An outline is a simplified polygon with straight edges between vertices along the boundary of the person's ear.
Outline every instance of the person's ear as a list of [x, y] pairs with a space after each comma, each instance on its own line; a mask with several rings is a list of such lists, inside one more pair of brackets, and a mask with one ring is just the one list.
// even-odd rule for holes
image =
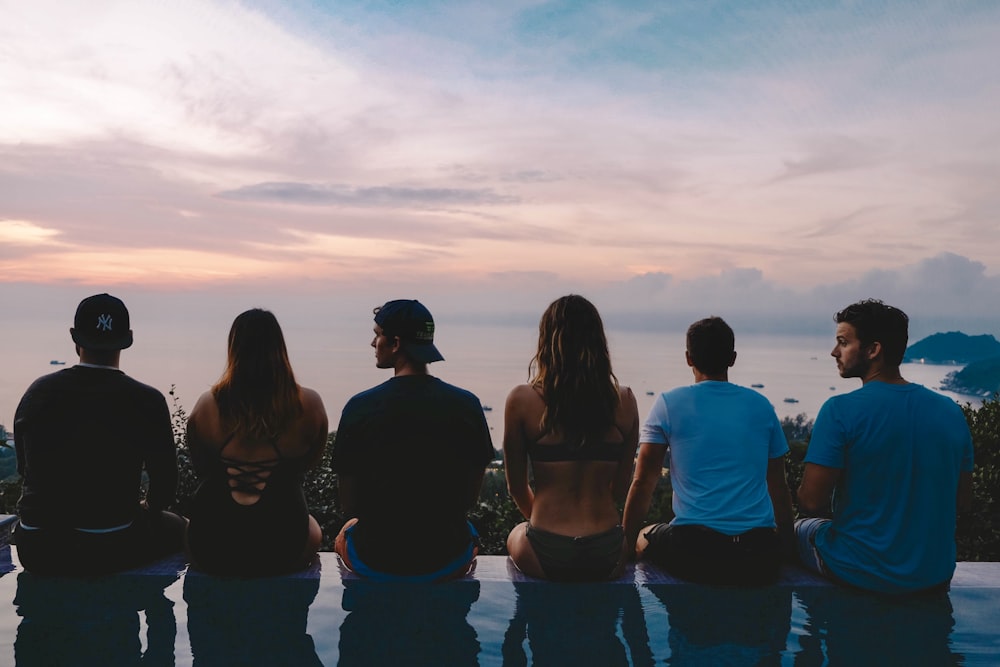
[[737, 356], [737, 352], [733, 351], [731, 358], [728, 364], [729, 367], [734, 367]]
[[867, 354], [869, 360], [873, 360], [879, 357], [882, 353], [882, 347], [880, 342], [876, 341], [870, 344], [868, 348]]

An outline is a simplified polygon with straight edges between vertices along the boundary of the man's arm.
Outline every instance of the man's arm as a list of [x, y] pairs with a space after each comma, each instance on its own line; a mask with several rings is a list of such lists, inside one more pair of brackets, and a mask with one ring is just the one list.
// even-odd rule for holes
[[786, 470], [784, 456], [769, 459], [767, 471], [767, 486], [782, 547], [786, 554], [794, 554], [795, 547], [793, 523], [794, 519], [790, 490], [786, 478]]
[[827, 511], [830, 506], [832, 494], [841, 474], [841, 469], [829, 467], [813, 463], [806, 463], [802, 480], [797, 492], [800, 510], [808, 514], [817, 514]]
[[345, 519], [356, 517], [357, 509], [356, 504], [357, 498], [355, 477], [350, 475], [338, 474], [338, 494], [341, 508]]
[[165, 398], [161, 396], [152, 406], [149, 414], [151, 429], [148, 435], [149, 440], [145, 465], [149, 481], [146, 503], [151, 510], [162, 510], [173, 504], [175, 500], [178, 480], [177, 455], [170, 415]]
[[973, 503], [973, 494], [972, 471], [961, 471], [958, 479], [957, 500], [957, 508], [958, 512], [966, 512], [972, 509]]
[[662, 473], [663, 462], [665, 454], [665, 446], [653, 443], [640, 443], [633, 481], [629, 489], [625, 505], [623, 521], [627, 545], [630, 552], [634, 551], [635, 545], [642, 523], [647, 515], [653, 494]]

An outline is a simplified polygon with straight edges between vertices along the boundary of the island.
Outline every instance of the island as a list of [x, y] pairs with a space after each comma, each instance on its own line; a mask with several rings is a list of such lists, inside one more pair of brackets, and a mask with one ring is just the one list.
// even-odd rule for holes
[[964, 365], [961, 370], [950, 372], [941, 382], [941, 389], [969, 396], [990, 397], [1000, 391], [1000, 344], [994, 336], [988, 334], [972, 336], [956, 331], [944, 333], [936, 333], [917, 342], [907, 348], [903, 362], [931, 364]]
[[942, 389], [962, 394], [984, 397], [990, 397], [1000, 391], [1000, 356], [971, 363], [961, 370], [948, 373], [941, 383]]
[[1000, 342], [993, 336], [988, 334], [971, 336], [961, 332], [955, 331], [944, 333], [936, 333], [908, 346], [904, 356], [904, 362], [915, 363], [961, 365], [992, 358], [1000, 357]]

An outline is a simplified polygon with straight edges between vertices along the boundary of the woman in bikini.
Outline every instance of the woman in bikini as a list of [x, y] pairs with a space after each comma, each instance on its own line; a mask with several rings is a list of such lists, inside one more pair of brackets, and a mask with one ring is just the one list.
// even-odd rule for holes
[[187, 420], [187, 442], [200, 483], [194, 496], [187, 536], [189, 554], [195, 567], [213, 573], [241, 576], [265, 576], [302, 569], [311, 563], [323, 537], [317, 521], [309, 514], [302, 486], [305, 471], [319, 463], [327, 441], [328, 419], [319, 394], [296, 383], [280, 326], [272, 313], [255, 308], [237, 316], [228, 337], [228, 364], [219, 382], [201, 396]]
[[[568, 295], [553, 302], [540, 319], [538, 348], [529, 370], [530, 382], [512, 389], [505, 407], [504, 457], [507, 483], [512, 497], [527, 521], [516, 526], [508, 536], [507, 549], [515, 565], [528, 576], [564, 581], [613, 579], [623, 572], [627, 551], [617, 505], [623, 502], [630, 483], [637, 444], [639, 423], [635, 397], [628, 387], [620, 387], [612, 371], [603, 323], [595, 307], [582, 296]], [[529, 485], [529, 463], [535, 486]]]

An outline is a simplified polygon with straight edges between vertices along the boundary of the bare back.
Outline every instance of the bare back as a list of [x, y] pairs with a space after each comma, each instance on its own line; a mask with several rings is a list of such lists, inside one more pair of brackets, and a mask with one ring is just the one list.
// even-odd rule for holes
[[[586, 535], [601, 532], [621, 522], [616, 504], [623, 500], [631, 477], [638, 436], [638, 416], [635, 398], [629, 388], [622, 387], [614, 424], [606, 430], [600, 442], [567, 443], [560, 432], [541, 432], [540, 423], [546, 405], [538, 390], [530, 385], [522, 385], [511, 391], [506, 403], [504, 449], [508, 486], [519, 508], [534, 527], [563, 535]], [[529, 461], [534, 479], [534, 491], [528, 484]]]

